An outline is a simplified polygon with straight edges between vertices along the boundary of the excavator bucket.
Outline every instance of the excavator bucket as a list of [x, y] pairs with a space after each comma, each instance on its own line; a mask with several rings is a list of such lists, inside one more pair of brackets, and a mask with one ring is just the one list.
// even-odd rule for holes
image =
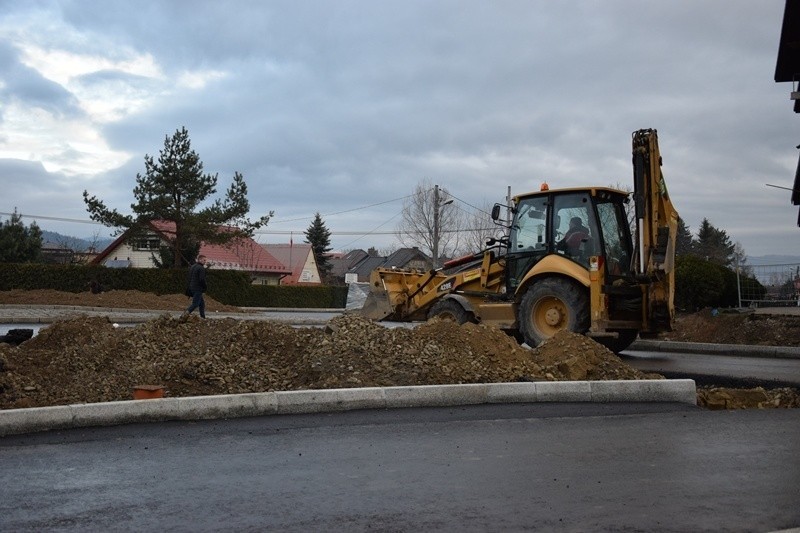
[[389, 294], [385, 291], [370, 291], [365, 301], [363, 307], [357, 312], [362, 315], [372, 320], [379, 321], [387, 317], [392, 314], [394, 310], [389, 300]]

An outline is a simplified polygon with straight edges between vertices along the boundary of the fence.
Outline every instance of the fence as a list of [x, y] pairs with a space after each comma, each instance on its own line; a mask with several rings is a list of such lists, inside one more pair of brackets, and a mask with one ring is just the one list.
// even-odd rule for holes
[[740, 307], [777, 307], [800, 306], [800, 264], [795, 263], [787, 264], [761, 265], [747, 265], [741, 268], [736, 268]]

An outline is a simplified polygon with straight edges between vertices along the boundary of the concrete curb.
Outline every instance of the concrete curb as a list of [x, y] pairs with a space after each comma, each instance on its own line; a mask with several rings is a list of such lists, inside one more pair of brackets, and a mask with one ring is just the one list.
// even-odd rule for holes
[[0, 410], [0, 436], [73, 428], [177, 420], [202, 420], [274, 415], [334, 412], [361, 409], [379, 409], [511, 403], [555, 402], [675, 402], [696, 405], [696, 383], [689, 379], [669, 380], [638, 380], [498, 383], [307, 390], [122, 401], [22, 409]]
[[800, 347], [744, 345], [701, 343], [670, 341], [648, 340], [636, 340], [629, 349], [642, 351], [688, 353], [712, 355], [776, 358], [800, 358]]

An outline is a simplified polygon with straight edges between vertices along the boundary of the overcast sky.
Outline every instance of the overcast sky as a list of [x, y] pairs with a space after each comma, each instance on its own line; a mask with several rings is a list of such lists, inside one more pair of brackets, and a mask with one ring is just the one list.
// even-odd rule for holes
[[89, 221], [82, 197], [84, 188], [123, 213], [129, 213], [136, 173], [144, 173], [144, 154], [157, 156], [166, 138], [184, 125], [207, 171], [219, 174], [219, 191], [225, 191], [235, 171], [242, 172], [248, 185], [252, 219], [274, 209], [275, 215], [259, 242], [298, 242], [317, 211], [322, 214], [335, 249], [391, 247], [405, 197], [424, 179], [449, 190], [463, 209], [504, 201], [508, 186], [514, 194], [537, 189], [543, 180], [553, 187], [631, 184], [631, 132], [641, 128], [658, 129], [664, 171], [674, 204], [694, 233], [705, 216], [752, 255], [800, 253], [800, 230], [789, 192], [765, 185], [792, 186], [798, 158], [800, 117], [792, 112], [791, 85], [773, 81], [785, 0], [557, 1], [400, 0], [326, 1], [0, 1], [0, 211], [35, 215], [39, 227], [79, 237], [110, 235], [110, 228], [47, 218]]

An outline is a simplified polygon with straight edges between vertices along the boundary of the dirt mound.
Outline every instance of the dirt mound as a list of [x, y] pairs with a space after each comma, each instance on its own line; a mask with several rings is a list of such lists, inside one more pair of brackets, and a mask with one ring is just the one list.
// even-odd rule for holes
[[[748, 344], [774, 346], [800, 346], [800, 316], [778, 315], [766, 315], [751, 313], [721, 313], [714, 316], [709, 308], [696, 313], [677, 316], [675, 331], [664, 335], [664, 340], [733, 344]], [[0, 292], [0, 304], [59, 305], [156, 310], [180, 311], [188, 306], [189, 299], [181, 294], [156, 295], [139, 291], [111, 291], [95, 294], [89, 292], [73, 293], [50, 290], [12, 290]], [[242, 312], [241, 308], [224, 305], [210, 297], [205, 296], [207, 310], [211, 312]]]
[[[331, 321], [326, 330], [310, 328], [296, 329], [281, 323], [229, 319], [202, 321], [195, 316], [183, 322], [166, 315], [134, 328], [116, 328], [105, 318], [75, 317], [41, 329], [37, 336], [16, 348], [0, 343], [0, 408], [28, 407], [130, 399], [134, 385], [163, 384], [169, 397], [322, 388], [548, 380], [659, 379], [659, 375], [646, 375], [631, 367], [602, 346], [586, 337], [564, 331], [534, 351], [524, 349], [502, 332], [480, 325], [432, 321], [412, 330], [403, 328], [390, 329], [355, 316], [341, 316]], [[800, 346], [800, 317], [725, 313], [715, 316], [707, 310], [677, 318], [676, 331], [665, 337], [673, 341]], [[136, 291], [110, 291], [102, 294], [0, 290], [0, 304], [64, 305], [178, 311], [187, 307], [188, 299], [180, 294], [158, 295]], [[699, 387], [698, 404], [712, 408], [800, 407], [798, 389], [750, 390]], [[208, 311], [237, 312], [241, 309], [228, 306], [206, 297]]]
[[748, 389], [736, 389], [709, 386], [705, 387], [697, 387], [698, 405], [714, 410], [761, 408], [772, 408], [776, 407], [787, 408], [800, 408], [800, 392], [793, 388], [778, 388], [769, 390], [759, 387]]
[[646, 374], [628, 365], [607, 348], [585, 336], [562, 330], [533, 352], [533, 359], [543, 368], [546, 377], [552, 376], [556, 379], [581, 380], [662, 379], [663, 376], [656, 374]]
[[502, 332], [486, 326], [435, 320], [413, 329], [384, 327], [357, 316], [345, 315], [333, 319], [327, 328], [293, 328], [282, 323], [227, 319], [203, 321], [194, 316], [184, 321], [167, 315], [133, 328], [115, 328], [107, 319], [83, 316], [57, 322], [41, 330], [37, 336], [16, 348], [0, 345], [0, 408], [28, 407], [130, 399], [133, 386], [144, 384], [164, 385], [168, 397], [324, 388], [580, 379], [640, 379], [648, 377], [625, 364], [611, 352], [583, 336], [563, 332], [538, 350], [525, 350]]
[[[46, 289], [42, 290], [20, 290], [0, 291], [0, 304], [33, 305], [60, 305], [125, 309], [158, 310], [170, 310], [179, 311], [187, 308], [190, 300], [184, 294], [167, 294], [161, 295], [133, 290], [115, 290], [94, 294], [88, 292], [74, 293]], [[207, 295], [204, 297], [206, 304], [206, 309], [211, 312], [241, 312], [240, 308], [222, 304]]]
[[675, 331], [664, 335], [665, 340], [727, 344], [743, 344], [773, 346], [800, 346], [800, 315], [774, 315], [750, 313], [725, 313], [713, 314], [709, 308], [696, 313], [677, 316]]

